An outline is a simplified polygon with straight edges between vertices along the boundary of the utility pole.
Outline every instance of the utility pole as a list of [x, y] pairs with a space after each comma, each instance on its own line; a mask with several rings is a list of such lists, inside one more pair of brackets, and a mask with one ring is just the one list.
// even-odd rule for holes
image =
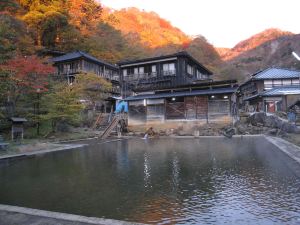
[[40, 134], [40, 120], [39, 116], [40, 110], [40, 91], [41, 91], [39, 87], [37, 90], [37, 136], [41, 135]]

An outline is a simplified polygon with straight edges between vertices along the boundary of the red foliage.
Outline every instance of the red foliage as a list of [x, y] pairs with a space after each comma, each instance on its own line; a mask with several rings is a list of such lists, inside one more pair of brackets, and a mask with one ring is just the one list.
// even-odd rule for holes
[[168, 29], [172, 29], [172, 28], [171, 24], [167, 21], [163, 19], [159, 19], [159, 23], [162, 28]]
[[7, 71], [11, 74], [11, 79], [19, 86], [25, 87], [31, 92], [36, 92], [38, 91], [43, 92], [47, 91], [48, 79], [49, 74], [53, 74], [55, 70], [52, 66], [42, 63], [44, 62], [35, 56], [24, 57], [22, 56], [17, 56], [17, 57], [8, 61], [3, 65], [2, 64], [0, 68]]
[[183, 41], [182, 47], [184, 50], [189, 48], [190, 44], [190, 42], [189, 41], [185, 41], [184, 43]]

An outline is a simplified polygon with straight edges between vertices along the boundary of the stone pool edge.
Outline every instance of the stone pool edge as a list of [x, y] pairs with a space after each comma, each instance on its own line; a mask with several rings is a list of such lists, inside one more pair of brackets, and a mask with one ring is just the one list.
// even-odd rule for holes
[[263, 135], [267, 141], [274, 145], [284, 153], [288, 156], [293, 159], [298, 163], [300, 164], [300, 147], [296, 145], [281, 138], [269, 136]]
[[42, 150], [29, 152], [19, 153], [15, 154], [11, 154], [0, 156], [0, 161], [3, 160], [18, 158], [26, 157], [31, 156], [42, 154], [46, 154], [46, 153], [62, 151], [78, 148], [83, 147], [89, 144], [69, 144], [67, 145], [51, 149]]
[[27, 208], [23, 207], [6, 205], [0, 204], [0, 212], [14, 213], [15, 214], [21, 215], [21, 221], [17, 222], [18, 224], [27, 225], [31, 224], [32, 221], [28, 223], [26, 223], [27, 218], [25, 217], [32, 217], [37, 218], [39, 217], [47, 221], [47, 224], [56, 224], [58, 220], [62, 225], [63, 223], [64, 222], [75, 222], [75, 224], [80, 223], [86, 224], [107, 225], [138, 225], [142, 223], [135, 223], [117, 220], [100, 218], [94, 217], [89, 217], [78, 215], [65, 213], [55, 212], [37, 209]]

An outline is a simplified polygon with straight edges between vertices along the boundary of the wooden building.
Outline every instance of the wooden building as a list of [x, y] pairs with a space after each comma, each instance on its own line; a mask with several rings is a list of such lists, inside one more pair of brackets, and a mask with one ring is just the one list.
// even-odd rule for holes
[[75, 51], [52, 59], [53, 63], [57, 70], [57, 74], [59, 77], [63, 77], [67, 79], [69, 84], [73, 82], [77, 74], [82, 73], [93, 73], [108, 80], [112, 82], [113, 87], [112, 90], [112, 94], [119, 96], [121, 93], [121, 83], [118, 66], [113, 65], [104, 61], [98, 59], [84, 52], [80, 51]]
[[118, 63], [121, 71], [123, 83], [122, 88], [124, 97], [131, 95], [131, 91], [135, 92], [152, 91], [161, 89], [172, 88], [181, 85], [199, 83], [211, 80], [212, 71], [210, 71], [201, 64], [186, 52], [179, 52], [179, 53], [157, 57], [143, 59], [131, 61], [123, 61]]
[[172, 89], [164, 92], [163, 89], [152, 94], [140, 94], [126, 98], [129, 104], [128, 123], [131, 125], [146, 123], [173, 121], [191, 121], [198, 120], [204, 123], [215, 122], [230, 122], [233, 114], [233, 108], [235, 103], [232, 97], [237, 88], [234, 81], [223, 81], [222, 85], [216, 86], [222, 82], [214, 82], [204, 83], [200, 85], [189, 85], [184, 87]]
[[300, 71], [278, 68], [270, 68], [260, 71], [250, 76], [252, 77], [240, 86], [238, 91], [239, 101], [240, 108], [245, 111], [250, 112], [259, 111], [263, 111], [271, 113], [278, 111], [287, 111], [290, 106], [300, 99]]

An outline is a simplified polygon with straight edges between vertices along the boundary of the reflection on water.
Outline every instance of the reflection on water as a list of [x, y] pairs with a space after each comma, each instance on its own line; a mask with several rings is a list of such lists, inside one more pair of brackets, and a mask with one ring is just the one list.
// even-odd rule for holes
[[228, 139], [218, 138], [206, 139], [177, 139], [131, 140], [100, 144], [95, 141], [85, 148], [66, 152], [58, 152], [24, 160], [17, 161], [0, 167], [0, 203], [91, 216], [101, 217], [156, 224], [259, 224], [300, 224], [300, 189], [299, 166], [285, 156], [261, 138]]

